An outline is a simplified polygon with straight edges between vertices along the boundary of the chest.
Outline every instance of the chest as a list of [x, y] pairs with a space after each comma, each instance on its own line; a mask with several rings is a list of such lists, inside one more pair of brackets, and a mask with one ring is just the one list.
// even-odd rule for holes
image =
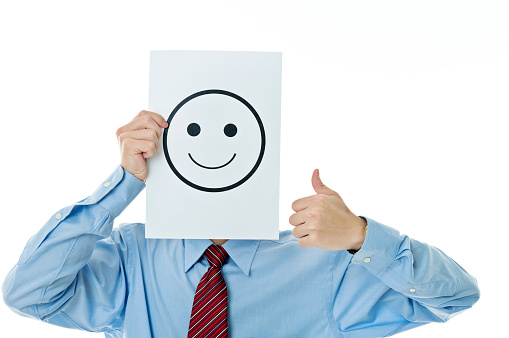
[[[332, 335], [329, 325], [331, 310], [332, 284], [328, 257], [277, 257], [277, 253], [272, 253], [272, 259], [254, 259], [248, 276], [231, 260], [221, 268], [228, 290], [228, 308], [229, 336], [234, 337], [256, 337], [281, 336], [304, 337], [327, 337]], [[157, 264], [157, 270], [152, 266], [143, 266], [138, 278], [131, 284], [125, 323], [126, 331], [133, 322], [129, 317], [136, 317], [135, 326], [130, 330], [141, 329], [141, 321], [147, 322], [145, 330], [149, 330], [152, 336], [168, 335], [177, 337], [186, 336], [196, 287], [209, 265], [204, 261], [197, 262], [187, 273], [183, 273], [183, 267], [174, 260], [166, 262], [155, 260], [144, 265]], [[170, 264], [162, 269], [165, 264]]]
[[229, 290], [231, 311], [233, 319], [238, 319], [231, 323], [232, 333], [242, 336], [266, 337], [270, 336], [317, 337], [326, 337], [328, 330], [328, 299], [331, 294], [330, 285], [328, 280], [329, 272], [326, 262], [300, 262], [298, 264], [290, 259], [271, 266], [260, 266], [254, 261], [249, 277], [242, 274], [232, 274], [226, 276], [226, 281], [233, 286]]

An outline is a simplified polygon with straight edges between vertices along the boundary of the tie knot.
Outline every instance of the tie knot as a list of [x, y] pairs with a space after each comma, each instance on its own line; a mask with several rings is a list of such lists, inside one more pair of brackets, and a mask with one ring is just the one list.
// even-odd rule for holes
[[228, 254], [225, 249], [220, 246], [213, 244], [208, 247], [204, 254], [208, 261], [211, 267], [221, 268], [221, 267], [225, 262], [228, 256]]

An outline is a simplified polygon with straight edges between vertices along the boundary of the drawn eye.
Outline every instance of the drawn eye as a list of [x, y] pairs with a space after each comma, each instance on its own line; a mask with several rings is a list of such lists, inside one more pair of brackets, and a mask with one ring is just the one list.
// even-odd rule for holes
[[188, 134], [193, 137], [198, 135], [199, 134], [201, 130], [200, 126], [196, 123], [192, 123], [188, 125], [187, 130]]
[[227, 137], [232, 137], [236, 135], [237, 131], [237, 127], [233, 124], [229, 123], [231, 124], [227, 124], [224, 128], [224, 132]]

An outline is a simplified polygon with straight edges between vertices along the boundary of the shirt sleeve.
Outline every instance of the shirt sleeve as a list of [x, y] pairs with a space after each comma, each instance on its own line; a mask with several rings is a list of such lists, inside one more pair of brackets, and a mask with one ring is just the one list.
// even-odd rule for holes
[[[363, 216], [368, 222], [366, 238], [361, 248], [353, 256], [345, 251], [341, 253], [350, 257], [352, 261], [337, 259], [334, 268], [336, 280], [334, 286], [335, 294], [333, 306], [333, 314], [337, 324], [344, 337], [356, 337], [389, 336], [431, 322], [444, 322], [463, 311], [473, 306], [480, 296], [477, 280], [463, 269], [460, 265], [437, 248], [402, 235], [395, 229]], [[343, 275], [339, 277], [339, 271], [344, 271]]]
[[11, 309], [19, 314], [66, 327], [98, 332], [116, 330], [120, 330], [123, 324], [120, 314], [123, 312], [126, 294], [125, 268], [121, 257], [124, 244], [119, 232], [112, 232], [113, 221], [143, 189], [145, 184], [119, 166], [106, 181], [102, 183], [92, 195], [53, 214], [43, 228], [28, 241], [18, 262], [8, 274], [2, 286], [4, 301]]

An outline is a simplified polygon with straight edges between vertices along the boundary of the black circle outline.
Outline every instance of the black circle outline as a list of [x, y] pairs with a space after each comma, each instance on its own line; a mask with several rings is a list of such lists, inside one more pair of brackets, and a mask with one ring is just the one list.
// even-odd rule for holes
[[[236, 94], [225, 90], [215, 89], [210, 89], [197, 92], [189, 96], [180, 102], [173, 110], [167, 120], [169, 126], [164, 129], [163, 138], [163, 147], [166, 160], [171, 169], [180, 180], [189, 186], [198, 190], [209, 192], [218, 192], [227, 191], [237, 187], [244, 183], [252, 176], [259, 166], [263, 157], [265, 149], [266, 139], [263, 124], [260, 117], [252, 105], [243, 98]], [[167, 146], [167, 134], [172, 120], [175, 115], [182, 106], [191, 100], [200, 96], [208, 94], [219, 94], [229, 96], [239, 101], [247, 107], [251, 111], [258, 123], [261, 135], [261, 146], [259, 155], [257, 161], [254, 166], [247, 175], [235, 183], [228, 186], [217, 188], [209, 188], [198, 185], [186, 179], [175, 167], [170, 158]]]

